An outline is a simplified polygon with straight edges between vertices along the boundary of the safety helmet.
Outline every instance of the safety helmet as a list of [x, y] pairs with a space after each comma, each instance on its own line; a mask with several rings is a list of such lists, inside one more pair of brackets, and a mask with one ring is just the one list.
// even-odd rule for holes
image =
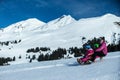
[[92, 47], [89, 45], [85, 45], [85, 49], [90, 49]]
[[99, 44], [95, 43], [94, 46], [96, 48], [100, 47], [99, 46]]

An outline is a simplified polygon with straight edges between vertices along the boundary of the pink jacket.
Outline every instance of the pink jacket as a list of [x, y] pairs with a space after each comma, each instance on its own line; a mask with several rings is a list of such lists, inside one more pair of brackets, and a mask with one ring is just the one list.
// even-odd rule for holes
[[90, 49], [86, 51], [86, 56], [92, 55], [94, 52], [94, 50], [92, 49]]
[[108, 52], [107, 47], [105, 42], [103, 42], [101, 46], [94, 51], [97, 52], [102, 51], [106, 56]]

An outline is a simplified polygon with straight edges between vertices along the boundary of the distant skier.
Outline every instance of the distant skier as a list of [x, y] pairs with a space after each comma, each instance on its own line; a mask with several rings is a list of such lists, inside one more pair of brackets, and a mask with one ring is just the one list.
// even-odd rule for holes
[[83, 58], [77, 58], [78, 63], [83, 64], [89, 64], [90, 63], [89, 60], [90, 60], [92, 55], [94, 54], [94, 50], [92, 49], [90, 45], [86, 44], [88, 45], [85, 45], [86, 52]]
[[103, 57], [107, 55], [107, 53], [108, 53], [106, 44], [105, 39], [104, 37], [100, 37], [100, 47], [95, 50], [94, 52], [95, 52], [92, 56], [92, 57], [91, 61], [94, 62], [95, 62], [95, 59], [99, 57], [100, 57], [101, 60], [102, 58]]

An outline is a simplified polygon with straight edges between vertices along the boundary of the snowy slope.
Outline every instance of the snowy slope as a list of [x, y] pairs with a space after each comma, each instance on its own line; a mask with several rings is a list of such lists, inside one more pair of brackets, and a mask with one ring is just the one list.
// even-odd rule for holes
[[26, 64], [13, 65], [7, 66], [0, 66], [0, 80], [120, 80], [120, 52], [110, 52], [112, 53], [108, 53], [108, 55], [101, 61], [100, 62], [98, 58], [97, 61], [98, 62], [88, 65], [83, 65], [83, 66], [76, 63], [76, 58], [66, 59], [57, 60], [53, 61], [35, 62], [36, 63]]
[[35, 18], [31, 18], [31, 19], [26, 20], [15, 23], [5, 28], [0, 31], [0, 40], [3, 41], [1, 40], [5, 41], [9, 40], [13, 40], [17, 38], [20, 38], [18, 39], [23, 38], [22, 34], [23, 35], [25, 36], [27, 32], [27, 34], [31, 33], [32, 30], [42, 26], [46, 24], [46, 23], [43, 22]]
[[[114, 22], [117, 21], [119, 22], [120, 21], [120, 17], [118, 17], [112, 14], [107, 14], [99, 17], [81, 19], [77, 21], [69, 15], [68, 16], [64, 15], [64, 16], [57, 19], [51, 21], [47, 23], [45, 23], [36, 19], [29, 19], [25, 21], [19, 22], [15, 24], [9, 26], [2, 31], [0, 33], [0, 41], [17, 40], [21, 39], [22, 41], [18, 44], [6, 46], [0, 46], [1, 51], [0, 52], [0, 56], [6, 57], [9, 56], [14, 57], [12, 56], [16, 56], [18, 57], [20, 55], [24, 56], [24, 60], [25, 58], [27, 49], [31, 48], [40, 47], [50, 47], [51, 49], [55, 49], [59, 47], [65, 48], [74, 47], [81, 47], [82, 45], [82, 37], [86, 37], [86, 39], [90, 39], [96, 37], [105, 36], [107, 41], [107, 42], [111, 43], [112, 41], [112, 36], [115, 32], [117, 37], [120, 32], [120, 26], [115, 25]], [[26, 61], [22, 60], [21, 63]], [[10, 48], [12, 49], [9, 49]]]
[[[87, 38], [88, 39], [90, 39], [96, 37], [105, 36], [107, 41], [110, 43], [112, 42], [112, 37], [113, 33], [117, 33], [117, 36], [119, 32], [120, 34], [120, 27], [119, 27], [113, 23], [116, 21], [120, 21], [120, 18], [115, 16], [115, 15], [110, 14], [106, 14], [106, 15], [99, 17], [85, 19], [81, 19], [78, 21], [76, 21], [63, 27], [62, 27], [59, 29], [52, 31], [39, 31], [32, 34], [33, 35], [35, 36], [29, 36], [32, 38], [28, 39], [30, 41], [25, 44], [27, 45], [31, 43], [32, 43], [32, 46], [36, 46], [39, 42], [39, 45], [44, 46], [53, 47], [51, 48], [63, 47], [67, 48], [73, 46], [82, 46], [82, 42], [81, 40], [83, 36]], [[40, 41], [38, 42], [36, 44], [36, 41]], [[34, 38], [34, 40], [31, 39]]]
[[35, 18], [32, 18], [27, 20], [21, 21], [11, 25], [4, 29], [5, 32], [22, 32], [20, 31], [25, 30], [29, 31], [41, 26], [43, 26], [45, 23]]
[[42, 28], [41, 29], [45, 31], [50, 30], [55, 30], [67, 25], [68, 24], [75, 22], [76, 20], [69, 15], [65, 15], [61, 16], [61, 17], [51, 21], [46, 24], [47, 25], [42, 26]]
[[[106, 14], [106, 15], [99, 17], [85, 19], [81, 19], [78, 21], [68, 26], [66, 26], [66, 30], [65, 29], [65, 28], [61, 30], [58, 31], [60, 32], [56, 31], [59, 33], [59, 32], [63, 34], [64, 34], [65, 37], [68, 37], [68, 35], [70, 39], [74, 39], [79, 37], [79, 38], [84, 36], [85, 37], [88, 39], [96, 37], [105, 36], [107, 41], [110, 43], [112, 42], [111, 40], [113, 33], [118, 33], [116, 34], [120, 33], [120, 26], [117, 26], [113, 23], [116, 21], [120, 21], [120, 17], [118, 17], [114, 15], [110, 14]], [[64, 32], [61, 31], [65, 30]], [[74, 40], [73, 44], [75, 42]]]

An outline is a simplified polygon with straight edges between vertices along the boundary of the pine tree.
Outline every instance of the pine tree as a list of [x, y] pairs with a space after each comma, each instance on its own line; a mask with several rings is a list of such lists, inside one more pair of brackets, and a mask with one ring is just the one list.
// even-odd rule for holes
[[19, 57], [20, 60], [22, 58], [20, 54]]
[[32, 61], [32, 59], [30, 59], [29, 63], [33, 62]]
[[43, 54], [39, 55], [39, 56], [37, 60], [40, 61], [44, 61], [44, 55]]
[[34, 54], [32, 57], [32, 60], [35, 60], [36, 58], [36, 56]]
[[16, 59], [14, 55], [13, 60], [14, 62]]

